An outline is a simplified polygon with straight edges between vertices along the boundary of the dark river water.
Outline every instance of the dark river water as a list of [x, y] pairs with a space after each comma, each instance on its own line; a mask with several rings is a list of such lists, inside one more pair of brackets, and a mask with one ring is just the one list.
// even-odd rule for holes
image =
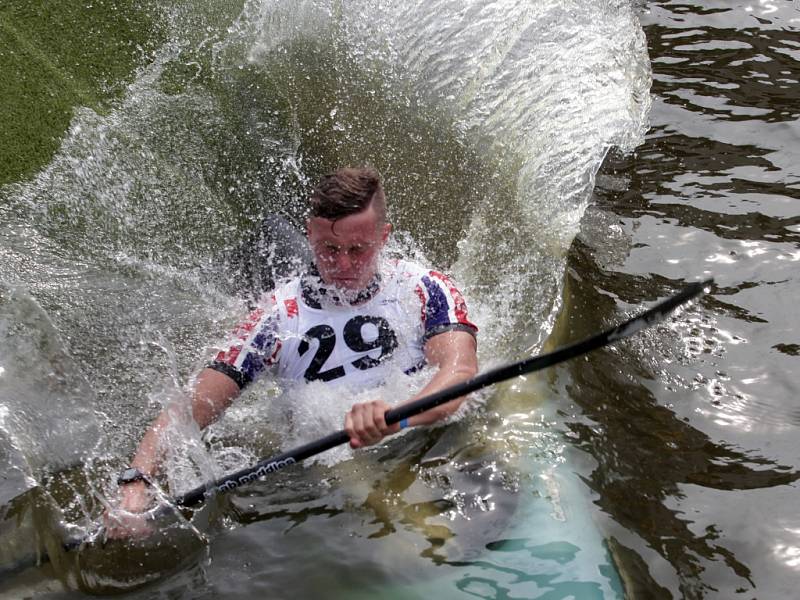
[[[79, 598], [114, 593], [133, 598], [720, 598], [793, 599], [800, 576], [798, 361], [800, 357], [800, 101], [800, 3], [789, 1], [530, 1], [390, 3], [379, 0], [170, 4], [166, 2], [27, 3], [13, 0], [0, 11], [0, 598]], [[430, 431], [412, 431], [365, 453], [341, 449], [210, 502], [193, 515], [172, 514], [146, 542], [97, 544], [66, 552], [62, 540], [87, 535], [116, 494], [113, 477], [127, 461], [146, 426], [164, 405], [182, 403], [187, 385], [246, 307], [247, 283], [235, 249], [249, 246], [263, 216], [277, 213], [299, 226], [308, 185], [330, 168], [355, 163], [372, 163], [383, 173], [396, 232], [389, 251], [449, 270], [462, 285], [479, 327], [482, 369], [551, 349], [607, 329], [699, 279], [715, 278], [706, 295], [668, 320], [628, 340], [485, 393], [455, 423]], [[317, 386], [288, 391], [269, 381], [249, 394], [203, 437], [188, 421], [173, 431], [164, 486], [173, 494], [339, 428], [352, 399]], [[399, 378], [388, 381], [383, 395], [398, 402], [421, 382]]]

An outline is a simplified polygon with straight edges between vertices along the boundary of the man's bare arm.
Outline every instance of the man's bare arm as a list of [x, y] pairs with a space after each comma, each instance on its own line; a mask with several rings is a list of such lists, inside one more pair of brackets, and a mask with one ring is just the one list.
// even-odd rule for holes
[[[477, 349], [477, 342], [473, 335], [464, 331], [451, 331], [434, 336], [426, 344], [424, 349], [427, 362], [439, 368], [427, 385], [408, 402], [413, 401], [474, 377], [478, 372]], [[409, 426], [432, 424], [450, 415], [458, 409], [465, 398], [461, 397], [410, 418]]]
[[[206, 368], [199, 374], [191, 400], [193, 418], [202, 430], [206, 427], [217, 420], [239, 394], [239, 388], [235, 381], [226, 375], [210, 368]], [[171, 422], [174, 417], [172, 410], [166, 408], [156, 419], [145, 434], [132, 461], [131, 465], [146, 475], [151, 476], [156, 475], [159, 471], [164, 451], [160, 441], [161, 433]]]
[[[206, 427], [217, 420], [239, 394], [240, 390], [235, 381], [226, 375], [210, 368], [206, 368], [199, 374], [192, 397], [191, 404], [193, 417], [201, 429]], [[164, 455], [164, 449], [161, 439], [162, 433], [170, 424], [175, 415], [170, 408], [166, 408], [155, 420], [144, 435], [130, 465], [149, 477], [155, 476], [160, 470]], [[145, 481], [139, 481], [123, 485], [121, 489], [122, 497], [120, 508], [135, 513], [144, 511], [150, 503], [150, 498]]]

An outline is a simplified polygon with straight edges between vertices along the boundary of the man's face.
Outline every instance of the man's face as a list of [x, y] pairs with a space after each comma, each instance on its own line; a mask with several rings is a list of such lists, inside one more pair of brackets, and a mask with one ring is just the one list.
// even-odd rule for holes
[[325, 283], [345, 290], [358, 291], [367, 287], [376, 273], [379, 255], [388, 238], [391, 228], [390, 224], [381, 222], [371, 203], [366, 209], [358, 213], [333, 221], [319, 217], [310, 218], [307, 225], [307, 235], [322, 279]]

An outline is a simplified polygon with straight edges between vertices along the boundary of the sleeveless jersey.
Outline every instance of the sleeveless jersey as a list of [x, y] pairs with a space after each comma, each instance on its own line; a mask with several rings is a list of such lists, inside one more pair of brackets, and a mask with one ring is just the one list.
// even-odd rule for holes
[[463, 297], [447, 276], [407, 261], [392, 261], [383, 264], [380, 273], [368, 289], [361, 293], [361, 301], [351, 304], [337, 298], [314, 273], [303, 275], [279, 287], [268, 301], [251, 313], [248, 319], [234, 330], [234, 340], [228, 349], [220, 352], [209, 366], [231, 377], [242, 388], [268, 371], [281, 379], [346, 383], [366, 387], [381, 384], [391, 370], [399, 369], [409, 374], [425, 365], [424, 344], [430, 338], [445, 331], [462, 330], [475, 334], [478, 328], [470, 322]]

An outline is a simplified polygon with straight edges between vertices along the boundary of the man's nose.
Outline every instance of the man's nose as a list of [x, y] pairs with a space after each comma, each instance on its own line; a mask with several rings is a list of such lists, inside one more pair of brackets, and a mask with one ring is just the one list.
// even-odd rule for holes
[[339, 252], [335, 258], [335, 262], [337, 270], [342, 271], [346, 271], [350, 269], [352, 265], [352, 260], [348, 252]]

